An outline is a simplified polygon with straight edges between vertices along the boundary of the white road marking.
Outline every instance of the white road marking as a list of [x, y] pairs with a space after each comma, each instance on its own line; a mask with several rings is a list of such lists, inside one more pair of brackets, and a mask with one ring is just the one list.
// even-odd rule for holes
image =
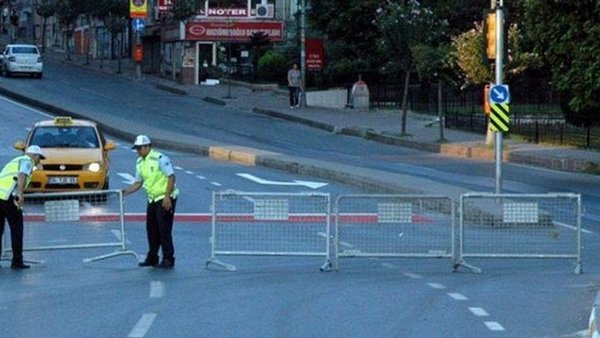
[[[573, 230], [577, 231], [577, 227], [572, 225], [567, 224], [559, 222], [552, 222], [559, 226]], [[593, 232], [589, 230], [582, 228], [581, 227], [581, 232], [584, 233], [589, 234], [593, 234]]]
[[211, 184], [215, 186], [219, 186], [219, 187], [223, 185], [217, 182], [210, 182]]
[[31, 107], [7, 98], [3, 97], [1, 99], [5, 101], [7, 101], [11, 103], [27, 110], [32, 111], [48, 118], [52, 119], [55, 117], [54, 116], [41, 111]]
[[151, 281], [150, 284], [150, 298], [162, 298], [165, 294], [165, 286], [163, 282], [159, 281]]
[[174, 169], [179, 170], [183, 170], [183, 168], [179, 166], [173, 166]]
[[382, 267], [383, 266], [390, 269], [398, 269], [399, 267], [393, 264], [389, 263], [382, 263]]
[[[111, 231], [115, 236], [118, 240], [121, 240], [121, 233], [120, 231], [116, 229], [112, 229]], [[127, 239], [126, 238], [126, 243], [129, 244], [131, 244], [131, 242]]]
[[427, 283], [427, 285], [435, 289], [445, 289], [446, 287], [444, 285], [437, 283]]
[[186, 169], [185, 173], [191, 175], [195, 174], [194, 173], [194, 172], [187, 170]]
[[201, 175], [196, 175], [195, 177], [199, 179], [204, 180], [206, 179], [206, 177]]
[[129, 184], [131, 184], [135, 182], [135, 177], [128, 173], [122, 173], [120, 172], [116, 174], [124, 179], [123, 183], [131, 185]]
[[339, 242], [340, 246], [350, 247], [350, 248], [355, 246], [350, 243], [342, 241], [341, 241]]
[[305, 186], [312, 189], [317, 189], [328, 185], [328, 183], [316, 182], [299, 180], [295, 180], [291, 182], [273, 181], [260, 178], [251, 174], [245, 173], [237, 173], [236, 175], [250, 180], [255, 182], [259, 184], [268, 185], [291, 186]]
[[503, 326], [497, 322], [484, 322], [484, 323], [489, 330], [494, 331], [503, 331], [505, 330]]
[[408, 273], [404, 273], [403, 275], [413, 279], [422, 279], [423, 277], [424, 276], [414, 273], [406, 272]]
[[145, 336], [156, 318], [158, 314], [154, 313], [147, 313], [142, 315], [140, 319], [129, 333], [128, 337], [135, 338], [141, 338]]
[[482, 308], [478, 307], [469, 307], [469, 310], [476, 316], [482, 317], [485, 316], [489, 316], [489, 313]]
[[469, 299], [465, 296], [459, 293], [447, 293], [450, 297], [456, 300], [463, 301], [465, 301]]

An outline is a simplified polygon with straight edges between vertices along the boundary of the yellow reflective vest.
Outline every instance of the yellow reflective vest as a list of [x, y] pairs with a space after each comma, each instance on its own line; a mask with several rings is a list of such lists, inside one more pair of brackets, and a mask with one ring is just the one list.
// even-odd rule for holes
[[[36, 166], [34, 162], [30, 157], [26, 155], [22, 155], [13, 159], [6, 164], [0, 173], [0, 199], [4, 200], [8, 200], [16, 186], [18, 181], [18, 177], [19, 169], [21, 161], [30, 161], [32, 166]], [[25, 187], [30, 183], [32, 174], [27, 176]]]
[[[168, 176], [165, 175], [160, 168], [159, 160], [163, 155], [152, 148], [145, 158], [141, 157], [138, 158], [136, 166], [137, 170], [143, 181], [143, 186], [146, 192], [149, 202], [155, 202], [164, 198], [168, 182]], [[176, 198], [178, 194], [178, 189], [174, 187], [171, 197]]]

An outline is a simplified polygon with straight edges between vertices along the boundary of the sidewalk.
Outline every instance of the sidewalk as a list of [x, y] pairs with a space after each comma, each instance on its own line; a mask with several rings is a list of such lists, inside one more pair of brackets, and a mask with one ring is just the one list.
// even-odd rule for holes
[[[439, 125], [434, 122], [435, 116], [408, 113], [406, 130], [408, 135], [400, 137], [401, 112], [397, 110], [379, 110], [361, 111], [348, 108], [336, 109], [313, 107], [289, 109], [287, 91], [283, 89], [265, 89], [261, 86], [238, 82], [224, 83], [212, 86], [202, 85], [181, 85], [168, 78], [162, 78], [154, 74], [142, 74], [141, 80], [136, 79], [135, 66], [130, 59], [122, 59], [120, 75], [116, 73], [118, 65], [116, 60], [91, 60], [86, 66], [84, 57], [80, 55], [71, 55], [71, 61], [66, 61], [66, 55], [47, 48], [44, 58], [105, 73], [109, 73], [136, 81], [144, 81], [153, 83], [159, 88], [176, 94], [196, 97], [211, 103], [268, 115], [300, 123], [332, 132], [369, 139], [374, 141], [454, 156], [490, 161], [495, 161], [494, 147], [485, 145], [485, 136], [484, 131], [480, 134], [444, 128], [444, 142], [440, 142]], [[503, 157], [506, 162], [532, 165], [556, 170], [600, 174], [600, 152], [563, 146], [535, 144], [510, 139], [505, 137]]]

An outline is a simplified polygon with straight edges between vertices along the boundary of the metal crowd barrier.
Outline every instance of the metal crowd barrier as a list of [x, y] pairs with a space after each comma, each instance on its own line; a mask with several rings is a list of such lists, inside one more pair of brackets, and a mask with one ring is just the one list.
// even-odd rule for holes
[[335, 255], [334, 269], [339, 269], [339, 258], [362, 257], [407, 257], [430, 258], [454, 258], [454, 203], [452, 199], [444, 196], [422, 195], [342, 195], [337, 198], [335, 204], [335, 229], [334, 236]]
[[[134, 251], [128, 250], [124, 220], [123, 194], [120, 190], [26, 194], [23, 211], [24, 223], [24, 252], [31, 251], [99, 248], [108, 247], [115, 247], [116, 251], [104, 255], [83, 259], [85, 263], [96, 261], [122, 255], [133, 255], [137, 261], [138, 256]], [[3, 258], [6, 253], [12, 251], [2, 236], [3, 250], [0, 254]], [[8, 233], [8, 223], [4, 232]]]
[[235, 272], [236, 266], [219, 261], [218, 256], [232, 255], [241, 256], [321, 256], [326, 258], [321, 270], [327, 270], [331, 268], [330, 251], [330, 194], [318, 193], [271, 193], [228, 191], [213, 192], [212, 211], [211, 256], [206, 263], [207, 268], [211, 263]]
[[481, 269], [467, 263], [464, 258], [541, 258], [574, 259], [576, 263], [575, 273], [579, 274], [581, 270], [581, 195], [571, 193], [525, 194], [500, 194], [468, 193], [461, 196], [460, 203], [459, 254], [455, 267], [464, 266], [480, 274]]

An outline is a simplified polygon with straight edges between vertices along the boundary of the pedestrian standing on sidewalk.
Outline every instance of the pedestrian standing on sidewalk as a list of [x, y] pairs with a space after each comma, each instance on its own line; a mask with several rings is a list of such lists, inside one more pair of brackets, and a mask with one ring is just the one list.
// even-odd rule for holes
[[[144, 187], [148, 200], [146, 212], [146, 226], [149, 251], [144, 261], [138, 264], [142, 267], [174, 268], [175, 263], [174, 248], [172, 236], [172, 231], [178, 190], [175, 186], [175, 174], [169, 157], [153, 149], [150, 139], [145, 135], [138, 135], [132, 148], [137, 150], [138, 157], [136, 165], [136, 181], [122, 191], [124, 195], [130, 194]], [[158, 252], [161, 247], [163, 258], [159, 265], [159, 257]]]
[[299, 102], [299, 97], [301, 81], [301, 74], [296, 63], [294, 63], [292, 67], [288, 72], [287, 78], [288, 80], [288, 85], [290, 105], [290, 109], [298, 108], [300, 107]]
[[[4, 230], [5, 219], [9, 224], [11, 236], [12, 254], [12, 259], [11, 268], [19, 270], [31, 267], [23, 262], [23, 213], [22, 208], [25, 202], [24, 195], [24, 191], [31, 180], [33, 168], [40, 163], [40, 160], [45, 159], [40, 147], [36, 145], [31, 145], [26, 149], [25, 154], [15, 158], [6, 164], [0, 173], [0, 238], [1, 240]], [[2, 251], [2, 243], [0, 239], [0, 254]]]

